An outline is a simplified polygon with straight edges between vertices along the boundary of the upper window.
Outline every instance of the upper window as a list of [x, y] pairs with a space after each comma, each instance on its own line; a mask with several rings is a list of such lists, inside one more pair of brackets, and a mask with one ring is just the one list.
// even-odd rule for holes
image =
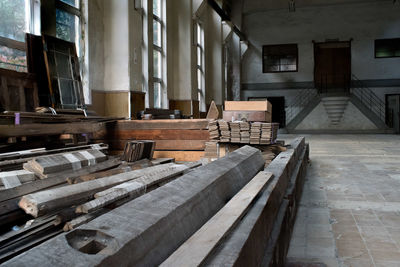
[[205, 96], [205, 75], [204, 52], [204, 33], [202, 25], [200, 22], [196, 22], [195, 25], [195, 30], [196, 34], [195, 37], [196, 51], [197, 57], [196, 55], [197, 82], [197, 86], [199, 105], [200, 111], [206, 111]]
[[298, 69], [298, 49], [297, 44], [285, 44], [283, 45], [267, 45], [263, 46], [263, 73], [288, 72], [296, 72]]
[[75, 43], [78, 56], [80, 56], [80, 17], [79, 0], [56, 0], [56, 37], [70, 42]]
[[24, 40], [25, 42], [25, 33], [29, 31], [30, 11], [30, 0], [1, 0], [0, 3], [0, 68], [4, 68], [19, 71], [26, 72], [27, 70], [26, 54]]
[[375, 40], [375, 57], [378, 58], [400, 57], [400, 38], [395, 38], [393, 39], [383, 39]]
[[161, 0], [153, 0], [153, 84], [154, 108], [161, 108], [163, 105], [163, 99], [162, 95], [163, 89], [163, 55], [164, 51], [163, 42], [163, 32], [162, 9], [162, 4]]

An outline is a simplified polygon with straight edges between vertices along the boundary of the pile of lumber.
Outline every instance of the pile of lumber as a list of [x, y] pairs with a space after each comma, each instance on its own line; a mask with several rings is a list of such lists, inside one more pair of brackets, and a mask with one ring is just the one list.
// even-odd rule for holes
[[[304, 138], [297, 138], [265, 168], [261, 152], [254, 147], [244, 146], [220, 159], [198, 168], [166, 184], [96, 218], [91, 218], [89, 214], [102, 214], [102, 207], [73, 221], [77, 224], [86, 222], [85, 226], [56, 237], [5, 263], [13, 266], [34, 265], [43, 265], [62, 266], [76, 264], [87, 266], [109, 265], [128, 266], [219, 266], [227, 265], [242, 266], [285, 266], [285, 260], [304, 182], [308, 158], [308, 148]], [[141, 194], [144, 190], [142, 180], [133, 180], [96, 194], [102, 201], [87, 202], [75, 210], [88, 211], [94, 207], [99, 207], [113, 197], [117, 198]], [[46, 200], [45, 196], [36, 195], [35, 199]]]
[[174, 158], [178, 161], [186, 161], [190, 162], [199, 160], [204, 155], [205, 143], [210, 140], [210, 134], [208, 130], [208, 125], [209, 121], [205, 119], [180, 119], [170, 120], [167, 119], [163, 120], [126, 120], [108, 123], [105, 130], [97, 132], [94, 136], [94, 141], [109, 144], [111, 151], [116, 154], [122, 154], [124, 149], [125, 143], [132, 140], [150, 140], [155, 142], [154, 158]]
[[210, 139], [217, 140], [215, 139], [219, 140], [220, 134], [218, 124], [219, 123], [215, 120], [211, 121], [210, 121], [208, 125], [208, 130], [210, 135]]
[[[0, 172], [0, 182], [4, 188], [0, 193], [0, 204], [3, 208], [0, 212], [0, 224], [1, 228], [0, 245], [0, 263], [5, 261], [65, 231], [69, 231], [102, 215], [179, 177], [195, 168], [199, 167], [202, 163], [180, 164], [175, 164], [171, 158], [150, 160], [142, 159], [135, 162], [127, 162], [115, 157], [108, 157], [98, 149], [86, 149], [30, 158], [23, 166], [28, 170], [18, 170], [6, 172]], [[155, 142], [136, 142], [142, 146], [143, 153], [149, 153], [144, 146], [153, 147]], [[23, 152], [16, 152], [13, 156], [23, 155]], [[42, 150], [35, 153], [43, 153]]]
[[225, 108], [223, 112], [223, 119], [226, 121], [240, 121], [244, 120], [250, 122], [271, 122], [272, 114], [272, 105], [267, 101], [225, 101]]
[[230, 142], [231, 140], [231, 132], [229, 127], [229, 123], [223, 120], [218, 120], [218, 124], [221, 136], [220, 137], [220, 142]]
[[[264, 145], [273, 144], [276, 142], [279, 125], [278, 123], [268, 123], [256, 122], [250, 123], [245, 121], [241, 121], [227, 122], [223, 120], [216, 121], [211, 121], [209, 128], [212, 127], [213, 131], [212, 139], [215, 140], [226, 143], [230, 142], [231, 143], [254, 144], [262, 144]], [[221, 135], [224, 133], [224, 136]], [[225, 125], [229, 125], [228, 127]]]
[[155, 142], [153, 141], [128, 141], [125, 145], [124, 152], [121, 159], [127, 162], [134, 162], [143, 159], [147, 158], [148, 159], [152, 159], [154, 154]]

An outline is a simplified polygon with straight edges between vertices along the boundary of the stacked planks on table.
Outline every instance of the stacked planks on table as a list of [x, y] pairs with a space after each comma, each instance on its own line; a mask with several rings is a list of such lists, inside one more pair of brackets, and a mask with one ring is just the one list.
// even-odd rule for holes
[[[19, 151], [0, 155], [0, 159], [9, 162], [6, 166], [8, 171], [0, 171], [0, 227], [0, 263], [5, 261], [65, 231], [69, 231], [96, 218], [133, 199], [145, 194], [201, 165], [200, 163], [182, 164], [175, 164], [173, 158], [161, 159], [143, 159], [133, 162], [123, 161], [117, 157], [107, 156], [105, 153], [108, 147], [101, 144], [95, 144], [89, 146], [52, 150]], [[24, 169], [21, 171], [21, 163]]]
[[205, 119], [174, 119], [172, 120], [122, 120], [115, 122], [107, 123], [105, 130], [99, 132], [94, 135], [94, 140], [98, 142], [104, 142], [110, 145], [110, 150], [118, 154], [122, 154], [126, 142], [134, 140], [151, 140], [155, 142], [154, 158], [175, 158], [176, 161], [188, 161], [190, 162], [199, 160], [204, 154], [205, 144], [210, 138], [208, 130], [208, 125], [209, 121]]

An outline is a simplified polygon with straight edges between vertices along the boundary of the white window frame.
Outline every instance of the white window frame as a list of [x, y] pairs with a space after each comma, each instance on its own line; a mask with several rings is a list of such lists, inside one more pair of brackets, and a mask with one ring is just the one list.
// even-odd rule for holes
[[[37, 35], [41, 35], [40, 9], [40, 0], [25, 0], [25, 32]], [[26, 46], [25, 41], [19, 41], [11, 38], [0, 36], [0, 45], [8, 47], [14, 49], [26, 52]], [[26, 68], [27, 70], [27, 65]]]
[[[166, 108], [168, 104], [166, 95], [166, 37], [165, 14], [165, 10], [166, 6], [165, 0], [152, 0], [150, 4], [153, 6], [153, 1], [159, 1], [160, 16], [156, 15], [153, 9], [152, 15], [151, 25], [152, 31], [151, 31], [153, 38], [154, 36], [154, 21], [160, 24], [160, 36], [159, 45], [154, 43], [154, 38], [151, 46], [153, 48], [149, 52], [152, 57], [151, 63], [153, 72], [152, 73], [152, 79], [151, 85], [149, 89], [153, 91], [152, 98], [153, 96], [153, 108]], [[159, 52], [160, 56], [158, 60], [159, 60], [160, 68], [158, 72], [160, 77], [155, 77], [154, 72], [155, 74], [154, 57], [154, 52]], [[156, 104], [155, 100], [155, 84], [159, 84], [158, 101]]]
[[[204, 28], [202, 22], [197, 19], [194, 23], [195, 29], [194, 34], [195, 32], [195, 45], [196, 61], [195, 59], [196, 65], [196, 87], [198, 95], [199, 104], [199, 108], [201, 112], [206, 112], [205, 89], [205, 49]], [[200, 58], [198, 54], [200, 50]]]

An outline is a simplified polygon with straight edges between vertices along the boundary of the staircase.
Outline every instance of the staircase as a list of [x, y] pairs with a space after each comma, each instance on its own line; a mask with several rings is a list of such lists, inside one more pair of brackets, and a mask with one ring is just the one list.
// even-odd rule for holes
[[285, 109], [286, 113], [286, 129], [290, 132], [294, 132], [296, 128], [318, 105], [321, 101], [330, 119], [331, 126], [338, 126], [342, 120], [344, 114], [347, 107], [350, 102], [371, 121], [377, 126], [378, 130], [383, 132], [381, 133], [390, 133], [394, 130], [387, 126], [391, 124], [390, 118], [386, 118], [386, 112], [385, 103], [369, 88], [364, 85], [356, 76], [352, 75], [352, 85], [350, 89], [340, 93], [336, 92], [327, 93], [323, 94], [314, 88], [306, 89], [302, 90]]
[[350, 99], [349, 97], [345, 96], [334, 96], [332, 97], [322, 97], [321, 101], [322, 101], [331, 123], [331, 125], [338, 125], [340, 122]]

